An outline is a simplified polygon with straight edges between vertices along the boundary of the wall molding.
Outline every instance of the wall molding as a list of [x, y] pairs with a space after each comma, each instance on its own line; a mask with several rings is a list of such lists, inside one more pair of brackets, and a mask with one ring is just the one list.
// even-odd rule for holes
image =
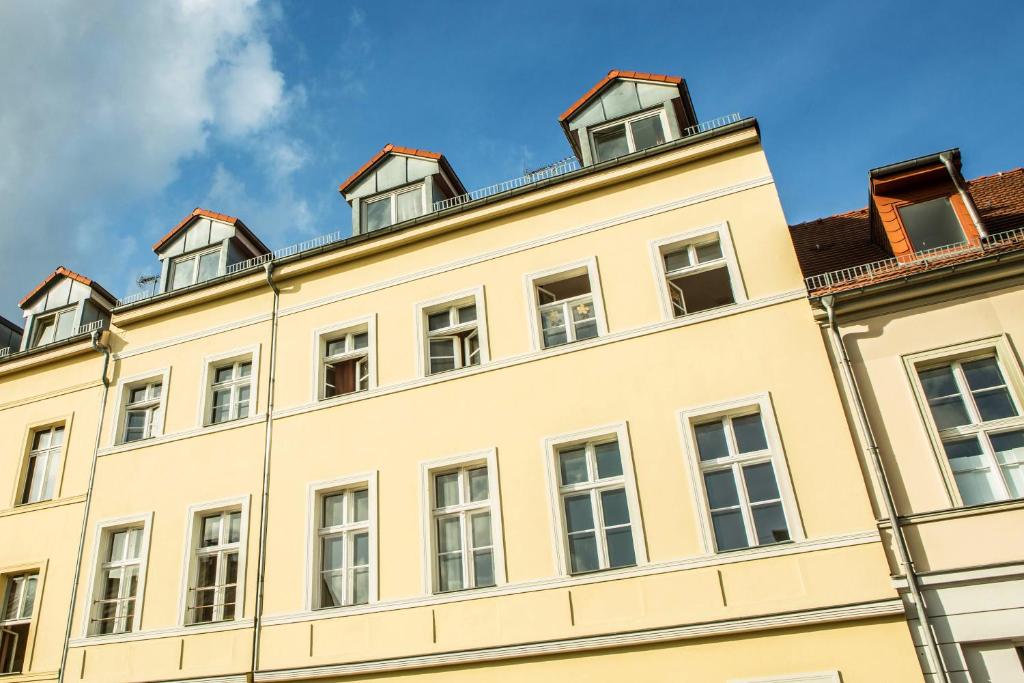
[[898, 598], [825, 608], [638, 631], [632, 632], [440, 653], [363, 662], [255, 672], [253, 681], [280, 681], [364, 674], [542, 656], [660, 643], [834, 622], [902, 615], [904, 606]]
[[35, 395], [22, 399], [5, 403], [0, 403], [0, 411], [18, 407], [60, 396], [66, 395], [89, 389], [102, 387], [102, 383], [98, 380], [70, 386], [66, 388]]
[[85, 494], [78, 495], [19, 505], [0, 510], [0, 518], [21, 514], [45, 510], [72, 504], [84, 503], [86, 496]]
[[143, 630], [131, 633], [73, 638], [69, 640], [69, 647], [73, 648], [156, 639], [235, 630], [250, 629], [254, 628], [254, 621], [251, 617], [232, 621], [207, 624], [198, 624], [191, 626], [180, 626], [158, 629]]
[[272, 317], [270, 313], [256, 316], [231, 322], [226, 324], [193, 332], [146, 345], [141, 345], [132, 350], [112, 353], [112, 360], [120, 360], [149, 352], [182, 344], [186, 342], [193, 341], [225, 332], [265, 322], [269, 322]]
[[266, 413], [261, 413], [248, 418], [236, 420], [225, 423], [190, 429], [132, 442], [107, 447], [98, 449], [97, 456], [105, 456], [142, 449], [148, 447], [182, 440], [202, 435], [226, 431], [264, 423], [267, 417]]

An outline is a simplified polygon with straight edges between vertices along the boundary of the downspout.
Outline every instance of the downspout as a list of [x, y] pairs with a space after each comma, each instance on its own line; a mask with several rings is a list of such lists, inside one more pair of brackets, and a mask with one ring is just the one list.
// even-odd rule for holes
[[272, 261], [264, 264], [267, 283], [273, 292], [268, 392], [268, 401], [265, 426], [265, 446], [263, 462], [263, 475], [260, 514], [260, 524], [256, 595], [252, 652], [251, 672], [255, 677], [259, 662], [266, 562], [267, 532], [272, 436], [275, 384], [276, 378], [276, 350], [280, 291], [273, 279], [274, 265]]
[[91, 337], [92, 348], [103, 355], [101, 378], [103, 389], [101, 394], [93, 452], [88, 479], [78, 546], [78, 551], [73, 572], [68, 614], [58, 675], [58, 682], [63, 683], [65, 675], [76, 602], [86, 534], [89, 518], [101, 438], [101, 434], [109, 388], [109, 381], [107, 377], [111, 354], [109, 345], [100, 342], [104, 330], [95, 330]]
[[835, 301], [833, 296], [823, 296], [820, 300], [827, 313], [829, 337], [834, 352], [839, 359], [844, 383], [849, 388], [847, 392], [855, 409], [860, 432], [863, 436], [868, 457], [878, 481], [885, 512], [882, 521], [891, 525], [894, 544], [914, 603], [917, 616], [922, 629], [926, 647], [937, 680], [949, 683], [949, 678], [944, 666], [930, 623], [920, 591], [917, 577], [896, 508], [892, 492], [861, 394], [843, 338], [838, 329], [835, 317]]
[[980, 238], [985, 238], [989, 235], [982, 222], [972, 198], [968, 194], [960, 180], [960, 175], [954, 168], [949, 153], [941, 153], [940, 158], [946, 167], [963, 202], [978, 232]]

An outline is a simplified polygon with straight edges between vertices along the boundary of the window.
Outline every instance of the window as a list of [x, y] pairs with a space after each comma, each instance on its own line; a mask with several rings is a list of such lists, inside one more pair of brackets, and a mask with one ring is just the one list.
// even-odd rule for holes
[[98, 571], [98, 580], [94, 587], [94, 596], [91, 605], [88, 633], [94, 635], [125, 633], [136, 629], [137, 606], [142, 578], [142, 557], [145, 526], [126, 527], [106, 529], [102, 533]]
[[990, 350], [981, 354], [919, 367], [916, 374], [963, 504], [974, 505], [1024, 496], [1024, 420], [1018, 398], [1011, 389], [1000, 361]]
[[595, 259], [590, 259], [582, 264], [575, 264], [543, 273], [526, 276], [532, 311], [531, 327], [537, 330], [540, 348], [548, 348], [597, 337], [607, 331], [597, 276]]
[[792, 489], [767, 394], [697, 411], [684, 411], [683, 416], [691, 458], [691, 471], [700, 489], [705, 539], [719, 552], [767, 545], [801, 539], [803, 535], [797, 517]]
[[237, 508], [213, 512], [203, 512], [198, 515], [198, 527], [194, 543], [194, 551], [187, 604], [187, 623], [192, 624], [235, 620], [239, 604], [239, 570], [242, 529], [242, 511]]
[[496, 451], [491, 449], [422, 464], [424, 495], [424, 538], [431, 540], [423, 545], [427, 570], [425, 590], [440, 593], [488, 587], [503, 584], [505, 580]]
[[72, 307], [64, 310], [41, 316], [36, 319], [33, 326], [33, 336], [31, 348], [40, 346], [72, 337], [75, 332], [75, 326], [76, 308]]
[[632, 528], [635, 515], [631, 513], [631, 505], [618, 438], [611, 436], [558, 447], [556, 452], [559, 502], [571, 573], [576, 574], [637, 564], [636, 542]]
[[25, 662], [28, 637], [33, 613], [39, 573], [34, 571], [6, 576], [3, 581], [4, 599], [0, 616], [0, 674], [22, 673]]
[[370, 492], [368, 487], [360, 486], [351, 488], [320, 493], [318, 497], [317, 526], [318, 561], [317, 574], [317, 595], [315, 607], [326, 608], [369, 603], [370, 597], [371, 559], [370, 526]]
[[964, 232], [948, 197], [940, 197], [935, 199], [902, 206], [898, 208], [900, 219], [916, 252], [939, 247], [961, 244], [966, 241]]
[[722, 224], [711, 228], [703, 228], [651, 242], [651, 252], [661, 297], [663, 313], [667, 318], [680, 317], [743, 301], [745, 297], [727, 224]]
[[64, 436], [64, 425], [32, 430], [31, 443], [26, 466], [24, 483], [20, 503], [27, 504], [52, 499], [57, 478]]
[[168, 279], [170, 285], [168, 290], [175, 290], [214, 278], [219, 275], [222, 248], [219, 246], [212, 249], [188, 254], [177, 257], [171, 261]]
[[422, 340], [419, 359], [423, 374], [429, 375], [467, 367], [479, 365], [488, 361], [483, 291], [482, 287], [471, 291], [452, 295], [440, 300], [417, 304], [418, 328]]
[[369, 323], [362, 324], [328, 332], [319, 336], [320, 370], [320, 398], [324, 399], [367, 390], [371, 387], [371, 359], [373, 343]]
[[375, 197], [364, 202], [362, 213], [362, 233], [376, 230], [417, 217], [424, 213], [424, 186], [419, 184]]
[[650, 112], [592, 130], [592, 136], [594, 147], [594, 157], [597, 163], [649, 148], [666, 142], [665, 125], [660, 111]]
[[162, 384], [159, 380], [128, 388], [123, 435], [123, 442], [131, 442], [154, 437], [159, 431], [159, 426], [162, 410]]
[[251, 409], [252, 361], [250, 356], [246, 358], [213, 366], [209, 398], [208, 424], [217, 424], [249, 417], [252, 413]]

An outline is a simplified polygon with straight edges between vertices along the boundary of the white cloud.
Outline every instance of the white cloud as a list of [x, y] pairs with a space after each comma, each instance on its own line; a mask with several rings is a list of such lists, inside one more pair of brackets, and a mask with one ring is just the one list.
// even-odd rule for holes
[[[275, 68], [265, 23], [272, 19], [257, 0], [127, 0], [101, 3], [72, 0], [50, 0], [46, 2], [0, 3], [0, 91], [5, 95], [0, 117], [0, 308], [9, 316], [19, 297], [61, 262], [114, 287], [125, 280], [124, 258], [146, 250], [148, 235], [136, 234], [147, 216], [116, 215], [117, 207], [154, 197], [177, 177], [181, 162], [204, 152], [212, 139], [240, 140], [271, 127], [286, 117], [291, 99], [282, 73]], [[303, 164], [302, 148], [279, 141], [276, 153], [279, 165], [292, 173]]]

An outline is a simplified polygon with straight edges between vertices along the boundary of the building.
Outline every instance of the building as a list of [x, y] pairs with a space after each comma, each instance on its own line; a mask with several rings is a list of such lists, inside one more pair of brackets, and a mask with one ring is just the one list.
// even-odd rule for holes
[[[507, 183], [469, 193], [443, 154], [388, 144], [338, 188], [353, 210], [353, 237], [331, 236], [271, 253], [234, 217], [197, 209], [154, 247], [164, 273], [154, 294], [119, 301], [90, 343], [78, 336], [29, 349], [0, 364], [0, 418], [22, 441], [3, 446], [3, 477], [24, 472], [33, 425], [76, 424], [62, 461], [80, 473], [82, 504], [65, 505], [62, 496], [0, 512], [4, 538], [32, 538], [3, 547], [0, 568], [6, 595], [22, 595], [18, 578], [37, 570], [36, 601], [20, 615], [29, 646], [17, 680], [128, 681], [427, 680], [660, 680], [837, 682], [921, 680], [921, 672], [819, 325], [808, 313], [806, 291], [755, 120], [732, 116], [699, 124], [682, 78], [613, 70], [559, 117], [575, 157]], [[66, 402], [61, 373], [73, 366], [91, 397]], [[52, 522], [48, 505], [79, 517]]]
[[815, 313], [824, 329], [841, 380], [846, 408], [858, 432], [865, 470], [871, 472], [881, 530], [887, 539], [894, 582], [905, 602], [922, 663], [933, 681], [1024, 681], [1024, 494], [1024, 401], [1020, 349], [1024, 323], [1024, 168], [967, 181], [962, 177], [960, 151], [955, 149], [870, 170], [867, 208], [793, 226], [792, 233]]

